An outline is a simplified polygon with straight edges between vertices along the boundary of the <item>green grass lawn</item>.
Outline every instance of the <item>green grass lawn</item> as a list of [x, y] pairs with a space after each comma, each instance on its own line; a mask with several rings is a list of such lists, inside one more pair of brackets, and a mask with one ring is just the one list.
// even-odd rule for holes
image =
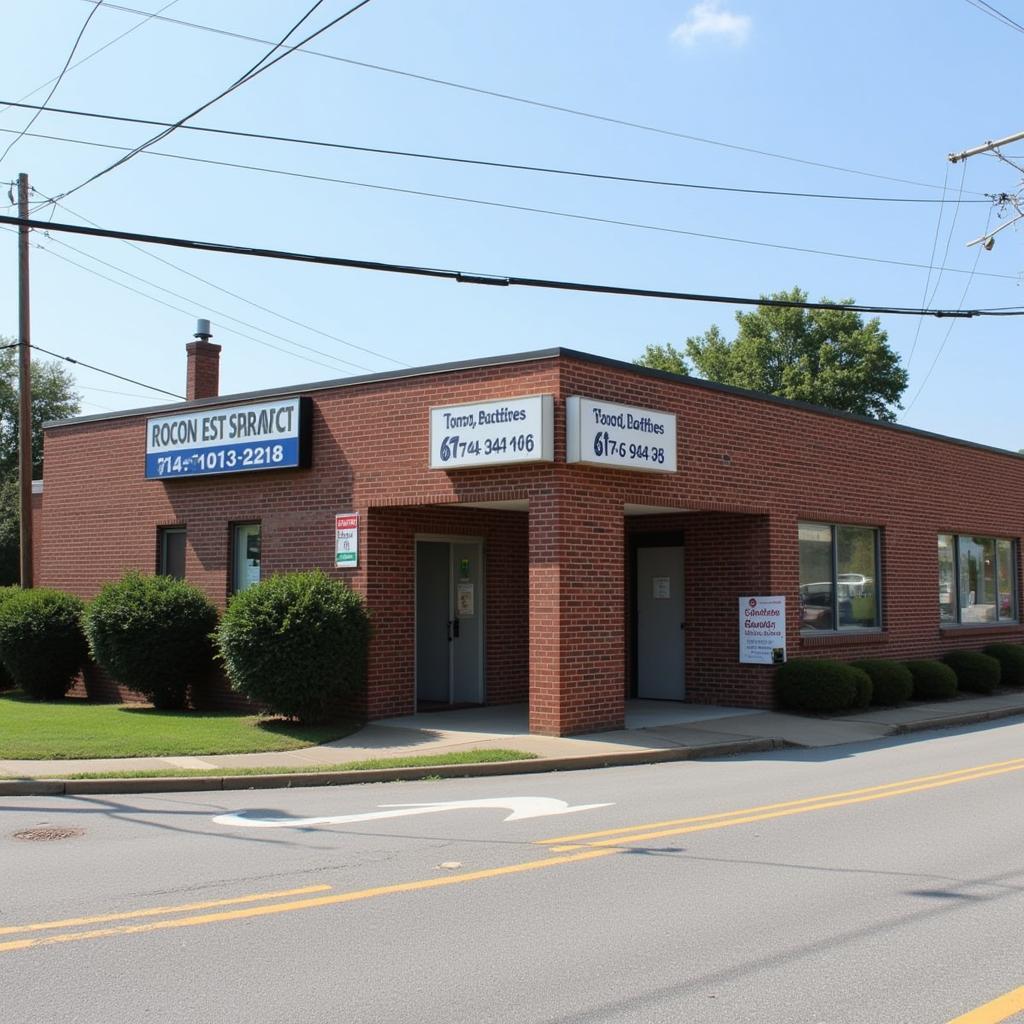
[[327, 726], [308, 727], [281, 720], [230, 712], [170, 712], [130, 705], [92, 704], [79, 698], [50, 703], [32, 702], [16, 691], [0, 694], [0, 759], [66, 759], [96, 757], [172, 756], [261, 752], [296, 749], [344, 737], [359, 728], [356, 723], [342, 722]]

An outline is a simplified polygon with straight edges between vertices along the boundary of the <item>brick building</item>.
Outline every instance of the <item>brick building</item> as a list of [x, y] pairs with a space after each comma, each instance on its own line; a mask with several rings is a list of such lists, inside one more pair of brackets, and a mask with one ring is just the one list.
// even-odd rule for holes
[[[320, 567], [364, 593], [374, 621], [368, 684], [360, 709], [371, 719], [449, 704], [529, 702], [531, 731], [560, 735], [622, 726], [627, 696], [770, 707], [773, 659], [807, 656], [840, 658], [933, 656], [955, 647], [979, 648], [995, 640], [1024, 641], [1019, 609], [1024, 460], [1008, 452], [558, 348], [233, 396], [217, 396], [219, 348], [203, 338], [188, 345], [188, 401], [179, 405], [85, 417], [48, 425], [37, 531], [37, 582], [89, 596], [128, 569], [184, 575], [222, 607], [234, 591], [274, 572]], [[760, 610], [785, 606], [768, 637], [745, 610], [752, 597]]]

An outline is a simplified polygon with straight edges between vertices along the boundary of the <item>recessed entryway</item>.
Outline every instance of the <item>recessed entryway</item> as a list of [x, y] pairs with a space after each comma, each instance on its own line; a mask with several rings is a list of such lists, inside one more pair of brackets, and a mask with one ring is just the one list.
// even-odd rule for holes
[[677, 543], [655, 546], [642, 545], [635, 548], [636, 696], [641, 699], [683, 700], [685, 695], [684, 645], [685, 637], [684, 598], [684, 548]]

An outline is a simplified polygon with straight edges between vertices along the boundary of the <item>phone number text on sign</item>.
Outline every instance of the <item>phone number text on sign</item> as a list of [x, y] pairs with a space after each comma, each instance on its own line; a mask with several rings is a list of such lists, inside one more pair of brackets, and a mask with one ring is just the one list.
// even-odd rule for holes
[[675, 472], [677, 467], [677, 441], [676, 418], [673, 413], [628, 406], [580, 396], [571, 396], [566, 399], [566, 427], [567, 461], [624, 469]]
[[537, 395], [469, 405], [435, 408], [430, 410], [430, 469], [447, 469], [553, 460], [553, 401], [551, 396]]

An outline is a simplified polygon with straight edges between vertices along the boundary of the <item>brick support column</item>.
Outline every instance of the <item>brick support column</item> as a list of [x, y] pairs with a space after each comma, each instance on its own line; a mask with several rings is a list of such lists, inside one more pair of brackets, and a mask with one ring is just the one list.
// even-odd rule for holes
[[571, 492], [562, 481], [553, 481], [550, 490], [531, 495], [529, 513], [529, 600], [530, 680], [529, 703], [530, 731], [537, 734], [560, 735], [619, 728], [624, 726], [625, 631], [624, 626], [624, 522], [620, 503]]

